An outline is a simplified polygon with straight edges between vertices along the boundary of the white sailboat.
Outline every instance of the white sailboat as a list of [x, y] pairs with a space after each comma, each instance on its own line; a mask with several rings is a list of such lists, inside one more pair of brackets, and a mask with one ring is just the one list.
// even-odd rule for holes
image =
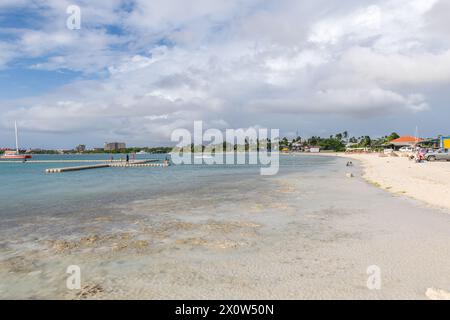
[[4, 155], [1, 156], [0, 159], [9, 160], [20, 160], [24, 161], [27, 159], [31, 159], [32, 157], [31, 155], [21, 154], [20, 153], [19, 148], [18, 135], [18, 131], [17, 122], [15, 122], [15, 134], [16, 150], [9, 150], [5, 151]]

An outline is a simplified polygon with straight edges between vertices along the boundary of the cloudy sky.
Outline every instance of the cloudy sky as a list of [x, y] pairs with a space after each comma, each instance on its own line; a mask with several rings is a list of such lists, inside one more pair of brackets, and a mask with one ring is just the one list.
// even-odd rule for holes
[[[0, 146], [12, 146], [14, 119], [20, 124], [22, 145], [26, 147], [68, 148], [82, 142], [92, 147], [113, 140], [125, 141], [131, 145], [168, 145], [171, 132], [177, 128], [192, 128], [194, 120], [203, 120], [206, 126], [222, 129], [256, 126], [281, 129], [283, 135], [328, 135], [346, 130], [356, 136], [369, 134], [377, 137], [396, 130], [401, 134], [414, 134], [417, 125], [422, 136], [450, 133], [450, 0], [315, 0], [85, 0], [0, 0]], [[67, 8], [74, 4], [81, 8], [81, 30], [67, 29]]]

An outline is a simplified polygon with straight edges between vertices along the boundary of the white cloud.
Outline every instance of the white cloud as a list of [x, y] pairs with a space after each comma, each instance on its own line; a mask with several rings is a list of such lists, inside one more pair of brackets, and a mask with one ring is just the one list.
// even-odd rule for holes
[[382, 9], [378, 6], [372, 5], [367, 7], [357, 10], [347, 15], [338, 18], [334, 17], [320, 21], [313, 27], [312, 32], [309, 38], [309, 41], [321, 45], [335, 45], [344, 37], [351, 37], [355, 40], [366, 38], [377, 35], [380, 31], [382, 23]]
[[407, 96], [403, 96], [398, 93], [378, 88], [371, 89], [335, 89], [324, 91], [319, 91], [304, 97], [267, 100], [257, 100], [251, 103], [250, 107], [256, 111], [276, 113], [316, 113], [337, 114], [348, 113], [356, 116], [379, 115], [393, 113], [401, 111], [423, 111], [429, 108], [422, 95], [413, 94]]
[[[59, 27], [54, 17], [65, 18], [64, 3], [41, 0], [52, 10], [44, 15], [51, 18], [39, 30], [21, 29], [17, 42], [3, 44], [4, 50], [0, 51], [0, 63], [5, 65], [14, 57], [10, 55], [17, 47], [16, 57], [34, 57], [42, 60], [28, 67], [54, 70], [65, 68], [92, 74], [107, 70], [100, 78], [88, 81], [78, 80], [51, 93], [15, 102], [20, 106], [2, 113], [3, 123], [19, 118], [29, 130], [58, 132], [96, 131], [108, 135], [121, 135], [133, 138], [154, 136], [160, 139], [167, 138], [176, 126], [187, 126], [195, 119], [205, 119], [209, 124], [232, 124], [236, 118], [250, 126], [261, 113], [296, 114], [315, 113], [362, 117], [383, 116], [401, 111], [413, 113], [433, 108], [428, 96], [429, 86], [438, 87], [450, 83], [450, 46], [436, 40], [436, 34], [448, 26], [445, 19], [430, 25], [430, 16], [440, 16], [434, 9], [446, 1], [422, 0], [347, 1], [339, 4], [325, 0], [315, 2], [287, 0], [279, 1], [177, 1], [137, 1], [128, 11], [120, 10], [121, 1], [82, 2], [84, 29], [76, 33]], [[122, 31], [111, 33], [106, 30], [110, 23]]]
[[4, 42], [0, 42], [0, 70], [6, 66], [10, 60], [14, 57], [15, 53], [14, 50], [14, 46]]
[[395, 53], [389, 54], [379, 53], [369, 48], [364, 48], [359, 47], [349, 49], [345, 54], [341, 61], [343, 68], [347, 68], [347, 71], [374, 82], [382, 83], [386, 85], [408, 85], [435, 84], [450, 83], [450, 50], [435, 53], [431, 52], [412, 53], [408, 54], [400, 53]]

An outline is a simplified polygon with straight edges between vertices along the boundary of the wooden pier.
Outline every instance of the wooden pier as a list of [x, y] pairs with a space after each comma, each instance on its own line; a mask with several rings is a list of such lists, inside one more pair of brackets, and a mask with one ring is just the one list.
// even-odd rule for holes
[[166, 167], [170, 164], [166, 162], [162, 163], [150, 163], [156, 160], [143, 160], [141, 161], [119, 162], [115, 162], [100, 164], [81, 166], [72, 167], [52, 168], [44, 170], [47, 173], [60, 173], [74, 171], [88, 170], [92, 169], [105, 168], [116, 168], [121, 167], [119, 168], [132, 167]]

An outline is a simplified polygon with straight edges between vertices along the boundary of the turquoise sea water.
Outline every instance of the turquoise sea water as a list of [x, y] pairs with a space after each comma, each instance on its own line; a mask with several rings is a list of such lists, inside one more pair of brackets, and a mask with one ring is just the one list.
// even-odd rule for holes
[[[121, 205], [131, 201], [151, 199], [160, 195], [172, 195], [175, 202], [177, 195], [209, 186], [218, 186], [222, 183], [230, 183], [236, 181], [248, 180], [248, 189], [260, 186], [273, 177], [261, 177], [258, 166], [240, 165], [175, 165], [165, 168], [154, 168], [150, 167], [136, 168], [107, 168], [63, 173], [59, 174], [45, 174], [45, 168], [83, 165], [87, 163], [0, 163], [0, 219], [33, 216], [46, 216], [72, 214], [88, 211], [100, 212], [104, 208], [117, 204]], [[316, 169], [334, 160], [326, 157], [281, 156], [279, 176], [293, 171]], [[32, 160], [71, 160], [108, 159], [109, 155], [35, 155]], [[164, 160], [168, 155], [154, 154], [150, 155], [141, 155], [137, 158], [156, 159]], [[218, 196], [207, 192], [202, 194], [205, 198]], [[121, 156], [115, 155], [116, 160]], [[245, 193], [245, 189], [238, 192]]]

